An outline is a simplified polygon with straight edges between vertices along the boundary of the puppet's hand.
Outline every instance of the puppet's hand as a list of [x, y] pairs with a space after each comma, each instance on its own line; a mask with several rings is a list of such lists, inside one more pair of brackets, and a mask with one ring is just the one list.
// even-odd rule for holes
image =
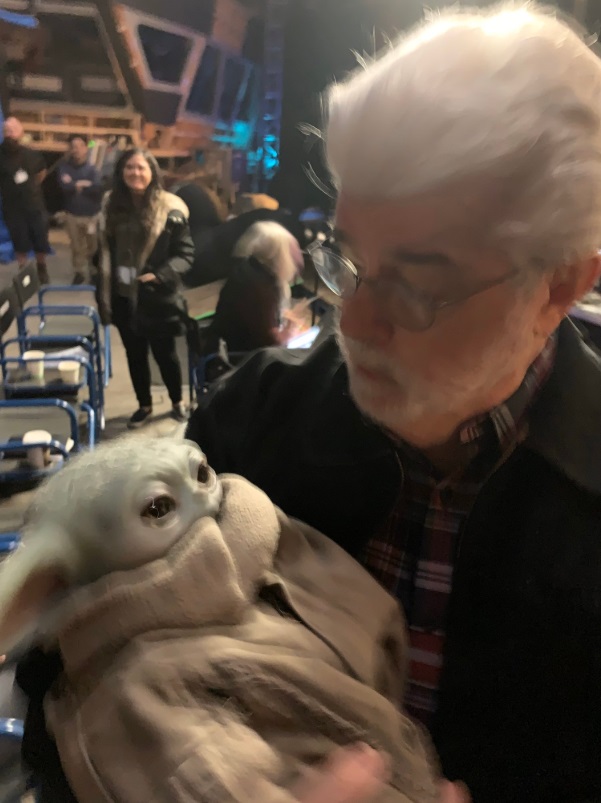
[[[388, 772], [386, 761], [382, 755], [366, 745], [361, 744], [336, 751], [328, 760], [320, 771], [299, 783], [294, 792], [300, 803], [368, 803], [375, 799], [387, 780]], [[470, 796], [461, 784], [455, 784], [444, 781], [440, 787], [440, 803], [470, 803]]]
[[338, 750], [332, 754], [321, 769], [299, 783], [294, 792], [300, 803], [369, 803], [378, 793], [386, 782], [388, 774], [386, 759], [379, 753], [366, 745], [361, 744]]

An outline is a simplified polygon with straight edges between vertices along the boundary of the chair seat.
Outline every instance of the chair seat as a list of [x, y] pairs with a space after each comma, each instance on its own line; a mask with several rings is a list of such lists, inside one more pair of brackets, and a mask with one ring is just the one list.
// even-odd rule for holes
[[86, 316], [72, 315], [74, 316], [64, 316], [58, 315], [48, 317], [43, 327], [39, 329], [39, 335], [74, 337], [75, 336], [81, 336], [89, 338], [93, 336], [94, 330], [93, 321]]
[[32, 430], [44, 430], [51, 433], [53, 438], [65, 446], [71, 438], [70, 422], [64, 410], [58, 407], [34, 407], [28, 408], [16, 407], [14, 408], [2, 408], [0, 416], [0, 443], [6, 443], [13, 439], [19, 439], [25, 433]]

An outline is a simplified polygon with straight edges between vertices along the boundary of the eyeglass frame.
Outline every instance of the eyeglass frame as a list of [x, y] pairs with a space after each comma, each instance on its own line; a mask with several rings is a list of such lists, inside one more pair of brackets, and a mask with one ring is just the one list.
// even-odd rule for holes
[[[478, 295], [503, 284], [518, 275], [520, 269], [514, 268], [500, 278], [483, 282], [466, 294], [458, 297], [437, 302], [430, 298], [425, 294], [410, 287], [400, 276], [393, 279], [369, 279], [359, 276], [356, 266], [349, 258], [337, 253], [332, 249], [319, 242], [313, 242], [306, 247], [306, 253], [312, 258], [315, 269], [320, 278], [333, 293], [343, 299], [349, 298], [355, 295], [362, 284], [372, 287], [380, 286], [384, 283], [407, 288], [413, 297], [411, 303], [417, 302], [423, 310], [429, 314], [429, 323], [423, 326], [408, 326], [396, 321], [397, 325], [410, 331], [423, 332], [428, 330], [433, 326], [440, 311], [446, 308], [459, 305]], [[354, 279], [355, 286], [350, 293], [344, 294], [333, 288], [323, 275], [312, 255], [317, 252], [321, 252], [328, 258], [332, 258], [338, 261]]]

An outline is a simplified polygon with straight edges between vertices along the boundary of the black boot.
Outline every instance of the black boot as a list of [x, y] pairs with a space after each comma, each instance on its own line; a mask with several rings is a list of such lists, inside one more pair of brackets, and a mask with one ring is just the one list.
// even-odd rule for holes
[[47, 268], [45, 264], [38, 264], [37, 267], [38, 278], [41, 285], [46, 285], [50, 284], [50, 280]]

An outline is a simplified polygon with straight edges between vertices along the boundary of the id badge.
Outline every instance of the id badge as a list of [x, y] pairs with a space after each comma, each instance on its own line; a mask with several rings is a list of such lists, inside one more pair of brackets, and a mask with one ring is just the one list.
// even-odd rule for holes
[[29, 177], [28, 173], [22, 169], [18, 169], [14, 175], [14, 180], [15, 184], [19, 185], [23, 184], [27, 182]]
[[93, 221], [88, 224], [87, 233], [88, 235], [92, 235], [96, 234], [97, 228], [96, 223], [97, 222]]
[[124, 285], [128, 286], [132, 284], [135, 278], [135, 274], [136, 272], [135, 268], [127, 266], [118, 266], [118, 273], [119, 281]]

